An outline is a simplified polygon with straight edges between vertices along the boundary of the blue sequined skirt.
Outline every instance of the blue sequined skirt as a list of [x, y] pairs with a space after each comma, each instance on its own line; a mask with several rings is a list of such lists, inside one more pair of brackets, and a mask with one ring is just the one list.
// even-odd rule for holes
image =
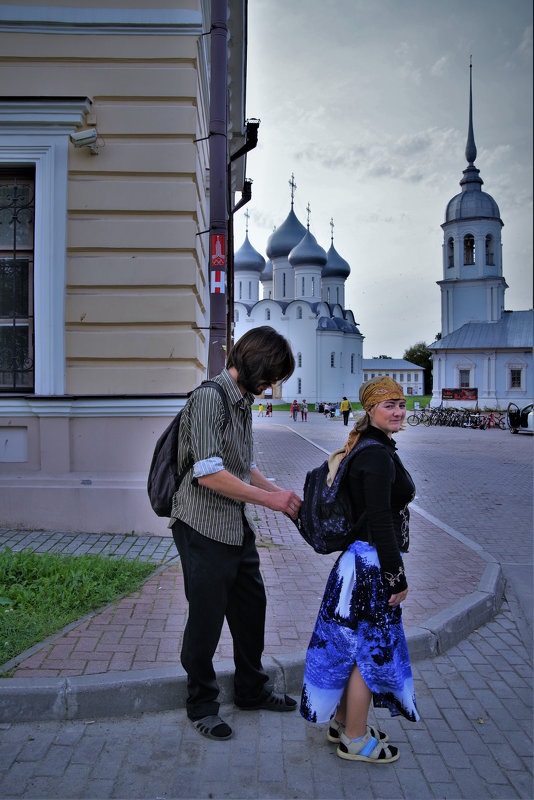
[[327, 722], [334, 715], [345, 686], [355, 664], [372, 693], [374, 706], [388, 708], [392, 716], [401, 714], [411, 721], [418, 720], [409, 655], [402, 622], [401, 607], [392, 608], [387, 605], [387, 591], [382, 579], [376, 548], [357, 540], [339, 558], [331, 571], [307, 653], [300, 711], [304, 718], [315, 723]]

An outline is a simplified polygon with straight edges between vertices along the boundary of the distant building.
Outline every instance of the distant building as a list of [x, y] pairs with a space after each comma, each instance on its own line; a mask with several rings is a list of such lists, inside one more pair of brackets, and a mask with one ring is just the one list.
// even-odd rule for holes
[[[503, 226], [498, 206], [493, 197], [481, 190], [483, 182], [474, 163], [477, 153], [473, 134], [472, 87], [470, 76], [469, 121], [468, 136], [465, 155], [468, 165], [460, 182], [461, 192], [448, 202], [443, 229], [443, 279], [437, 283], [441, 290], [442, 338], [429, 346], [433, 354], [433, 390], [432, 405], [477, 405], [481, 407], [506, 408], [511, 401], [521, 407], [533, 402], [534, 390], [533, 362], [534, 328], [534, 311], [504, 311], [504, 295], [507, 287], [502, 268], [501, 230]], [[477, 400], [456, 399], [466, 394], [467, 389], [476, 390]], [[450, 400], [443, 400], [444, 389], [456, 390]]]
[[248, 220], [245, 241], [236, 253], [234, 261], [234, 335], [236, 340], [251, 328], [268, 324], [286, 337], [290, 343], [296, 360], [296, 368], [291, 378], [282, 385], [273, 387], [273, 399], [282, 402], [305, 399], [308, 403], [338, 401], [344, 396], [355, 399], [362, 381], [362, 346], [364, 338], [358, 328], [351, 310], [345, 308], [345, 283], [350, 273], [350, 266], [337, 252], [333, 243], [333, 222], [331, 246], [326, 253], [308, 229], [296, 217], [293, 208], [295, 183], [291, 178], [291, 207], [288, 217], [270, 236], [266, 246], [267, 262], [251, 244], [248, 235]]
[[362, 365], [363, 371], [363, 382], [376, 377], [389, 376], [401, 384], [404, 390], [404, 395], [422, 395], [424, 392], [424, 368], [403, 359], [398, 359], [374, 358], [372, 359], [363, 359]]

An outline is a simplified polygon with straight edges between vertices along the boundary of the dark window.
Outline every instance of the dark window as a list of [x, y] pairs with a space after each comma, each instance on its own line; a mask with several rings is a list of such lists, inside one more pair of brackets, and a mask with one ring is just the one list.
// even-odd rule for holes
[[330, 361], [331, 367], [335, 367], [335, 352], [332, 352], [330, 357]]
[[510, 388], [521, 388], [521, 375], [522, 369], [510, 369]]
[[20, 391], [28, 392], [34, 390], [34, 301], [33, 292], [34, 238], [33, 234], [35, 185], [33, 171], [24, 169], [20, 171], [0, 172], [0, 390], [5, 392]]
[[460, 369], [459, 374], [460, 388], [470, 388], [470, 369]]
[[271, 313], [270, 309], [266, 309], [265, 314], [265, 318], [266, 320], [270, 320], [271, 318]]
[[297, 355], [297, 367], [302, 367], [302, 354], [299, 352]]
[[464, 265], [475, 265], [475, 240], [472, 234], [467, 234], [464, 238]]
[[485, 251], [486, 265], [494, 266], [494, 251], [493, 238], [489, 233], [485, 240]]
[[454, 241], [452, 237], [448, 238], [447, 246], [448, 268], [454, 268]]

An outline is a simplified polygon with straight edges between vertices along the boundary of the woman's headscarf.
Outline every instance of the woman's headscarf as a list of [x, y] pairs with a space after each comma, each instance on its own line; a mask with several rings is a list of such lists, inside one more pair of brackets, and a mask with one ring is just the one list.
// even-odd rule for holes
[[[378, 403], [388, 400], [397, 399], [404, 399], [404, 394], [402, 386], [395, 380], [387, 376], [380, 376], [367, 381], [362, 384], [359, 391], [359, 398], [367, 417], [370, 409]], [[341, 448], [332, 453], [328, 460], [330, 467], [327, 483], [330, 485], [341, 461], [348, 455], [358, 442], [362, 431], [361, 426], [361, 420], [358, 420], [350, 433], [346, 444]]]

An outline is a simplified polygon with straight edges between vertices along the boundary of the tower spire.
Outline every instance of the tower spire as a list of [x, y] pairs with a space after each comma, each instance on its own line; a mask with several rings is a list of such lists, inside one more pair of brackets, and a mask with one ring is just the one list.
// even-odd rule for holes
[[470, 56], [470, 63], [469, 67], [470, 73], [469, 104], [469, 114], [468, 135], [465, 153], [466, 159], [469, 165], [472, 166], [477, 156], [477, 151], [474, 138], [473, 125], [472, 100], [472, 56]]
[[334, 234], [334, 221], [332, 216], [330, 221], [331, 233], [331, 243], [333, 246]]

